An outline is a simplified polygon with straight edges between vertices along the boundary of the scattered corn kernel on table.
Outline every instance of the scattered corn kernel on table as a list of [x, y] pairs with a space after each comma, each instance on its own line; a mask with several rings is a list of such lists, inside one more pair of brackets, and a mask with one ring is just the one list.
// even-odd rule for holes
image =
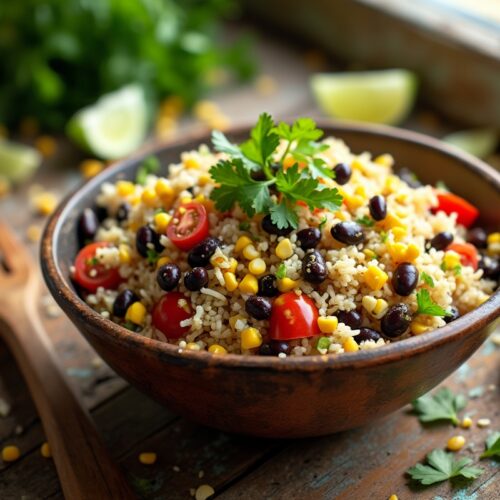
[[[362, 428], [327, 437], [298, 441], [270, 441], [235, 436], [199, 426], [170, 412], [126, 384], [100, 360], [66, 318], [62, 316], [42, 286], [40, 308], [44, 323], [56, 347], [61, 365], [80, 391], [112, 453], [124, 469], [139, 498], [158, 499], [190, 498], [197, 491], [201, 499], [214, 488], [216, 497], [228, 499], [307, 499], [311, 498], [384, 499], [396, 494], [399, 499], [497, 499], [500, 470], [493, 460], [480, 461], [485, 472], [474, 482], [451, 485], [447, 482], [425, 488], [412, 486], [404, 471], [421, 460], [433, 449], [445, 447], [449, 438], [459, 433], [467, 439], [461, 455], [477, 458], [483, 448], [485, 438], [492, 429], [500, 430], [499, 348], [490, 340], [464, 365], [443, 384], [455, 391], [468, 395], [470, 400], [465, 413], [473, 419], [470, 429], [457, 429], [445, 424], [424, 428], [406, 408]], [[43, 431], [25, 385], [7, 349], [0, 343], [0, 447], [15, 445], [21, 450], [18, 461], [0, 463], [0, 496], [2, 500], [63, 498], [53, 462], [47, 455]], [[223, 112], [239, 121], [253, 120], [261, 109], [280, 117], [302, 114], [317, 114], [307, 89], [309, 70], [301, 53], [268, 39], [260, 39], [259, 46], [264, 77], [260, 78], [256, 87], [236, 88], [217, 100]], [[28, 186], [0, 201], [0, 212], [26, 241], [36, 238], [37, 230], [44, 222], [26, 209]], [[81, 180], [75, 168], [62, 168], [76, 161], [60, 146], [56, 155], [40, 172], [35, 182], [62, 195]], [[420, 119], [409, 125], [437, 132], [436, 117], [421, 112]], [[479, 418], [491, 419], [489, 428], [477, 427]], [[36, 243], [30, 242], [31, 248], [36, 254]]]

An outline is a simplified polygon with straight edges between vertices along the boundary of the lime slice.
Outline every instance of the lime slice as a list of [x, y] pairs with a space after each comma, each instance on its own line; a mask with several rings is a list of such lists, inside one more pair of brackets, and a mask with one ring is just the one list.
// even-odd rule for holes
[[415, 100], [417, 85], [417, 79], [415, 74], [409, 71], [400, 69], [347, 73], [321, 74], [314, 75], [311, 80], [311, 88], [319, 106], [327, 115], [341, 119], [388, 124], [396, 124], [402, 121], [410, 111]]
[[479, 158], [485, 158], [492, 154], [496, 150], [498, 143], [498, 134], [495, 129], [487, 128], [483, 128], [481, 129], [467, 130], [455, 132], [445, 136], [442, 140], [447, 143], [459, 148]]
[[147, 131], [148, 121], [148, 114], [147, 105], [144, 93], [141, 87], [136, 85], [129, 85], [117, 91], [102, 96], [94, 105], [86, 107], [79, 111], [72, 117], [67, 126], [67, 133], [77, 144], [99, 157], [106, 159], [116, 159], [127, 155], [139, 147], [144, 140]]
[[21, 182], [27, 180], [41, 164], [42, 158], [39, 152], [34, 148], [21, 144], [5, 140], [0, 140], [0, 177], [6, 178], [13, 183]]

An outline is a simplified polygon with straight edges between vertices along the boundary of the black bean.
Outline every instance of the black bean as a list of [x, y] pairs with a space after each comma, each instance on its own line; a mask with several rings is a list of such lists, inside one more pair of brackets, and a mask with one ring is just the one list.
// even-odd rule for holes
[[270, 343], [263, 343], [259, 348], [259, 355], [264, 356], [272, 356], [273, 354], [272, 350], [271, 349]]
[[264, 356], [278, 356], [281, 352], [288, 355], [291, 351], [291, 347], [287, 341], [272, 340], [272, 341], [262, 344], [259, 349], [259, 355]]
[[[148, 252], [153, 249], [157, 252], [161, 252], [164, 248], [160, 241], [160, 236], [149, 226], [142, 226], [137, 230], [136, 235], [136, 248], [140, 255], [144, 257], [148, 257]], [[153, 244], [153, 248], [149, 247]]]
[[380, 339], [382, 337], [380, 333], [373, 329], [364, 327], [360, 329], [360, 333], [352, 338], [359, 344], [363, 341], [367, 341], [371, 340], [376, 341]]
[[293, 229], [289, 226], [286, 228], [279, 229], [272, 221], [269, 214], [262, 219], [261, 226], [263, 230], [269, 234], [272, 234], [280, 236], [285, 236], [289, 234]]
[[478, 268], [483, 270], [483, 276], [488, 279], [497, 280], [500, 276], [500, 262], [497, 258], [490, 256], [486, 255], [482, 255], [479, 260], [478, 264]]
[[331, 234], [333, 238], [342, 243], [350, 245], [356, 245], [364, 241], [365, 237], [363, 230], [359, 224], [351, 221], [337, 223], [337, 224], [331, 228]]
[[77, 227], [78, 238], [80, 246], [84, 246], [89, 243], [93, 241], [96, 234], [99, 226], [99, 222], [97, 217], [94, 211], [89, 208], [83, 209], [83, 211], [78, 220]]
[[384, 197], [380, 195], [374, 195], [369, 201], [369, 210], [371, 215], [374, 220], [379, 221], [383, 220], [387, 215], [387, 206], [386, 201]]
[[454, 238], [452, 233], [445, 231], [437, 234], [431, 239], [429, 243], [431, 247], [437, 250], [444, 250], [452, 243]]
[[467, 234], [467, 242], [471, 243], [477, 248], [487, 248], [487, 235], [486, 231], [482, 228], [477, 227], [469, 230]]
[[169, 263], [160, 267], [157, 272], [157, 282], [161, 289], [166, 291], [170, 291], [174, 289], [178, 284], [181, 277], [181, 273], [179, 267], [175, 264]]
[[122, 318], [124, 317], [129, 306], [135, 302], [139, 300], [137, 296], [133, 291], [129, 289], [125, 289], [117, 295], [113, 304], [113, 314], [118, 317]]
[[258, 320], [263, 320], [268, 319], [271, 315], [272, 309], [272, 305], [271, 301], [267, 298], [259, 296], [251, 296], [246, 300], [245, 307], [246, 312], [252, 317]]
[[185, 274], [184, 280], [184, 284], [187, 289], [191, 291], [198, 291], [207, 285], [209, 280], [207, 271], [202, 267], [196, 267], [191, 271]]
[[460, 315], [460, 314], [458, 310], [455, 306], [451, 306], [447, 311], [449, 314], [443, 318], [446, 323], [449, 323], [457, 319]]
[[104, 221], [109, 216], [107, 208], [103, 206], [95, 206], [94, 210], [99, 221], [100, 222]]
[[313, 228], [308, 228], [300, 230], [297, 234], [297, 239], [301, 248], [305, 250], [315, 248], [321, 239], [321, 231], [315, 227], [311, 227]]
[[276, 277], [270, 273], [259, 278], [258, 283], [258, 295], [266, 297], [273, 297], [279, 294], [279, 291], [276, 285]]
[[348, 164], [344, 163], [340, 163], [335, 166], [333, 170], [335, 174], [335, 179], [338, 184], [343, 185], [347, 183], [350, 179], [352, 174], [352, 170], [350, 166]]
[[191, 267], [197, 267], [201, 266], [203, 267], [208, 265], [212, 256], [216, 250], [221, 244], [220, 240], [216, 238], [212, 237], [206, 237], [202, 242], [197, 245], [189, 252], [188, 257], [188, 262]]
[[131, 208], [131, 205], [127, 202], [123, 202], [118, 208], [115, 217], [118, 222], [122, 222], [127, 220], [129, 216]]
[[405, 262], [400, 264], [399, 264], [394, 272], [392, 279], [392, 285], [395, 292], [399, 295], [403, 296], [407, 296], [411, 294], [416, 287], [418, 283], [419, 273], [416, 267], [409, 263]]
[[328, 272], [325, 261], [322, 255], [317, 250], [313, 250], [306, 254], [303, 261], [302, 266], [302, 273], [305, 280], [311, 283], [317, 284], [321, 283], [326, 279]]
[[352, 329], [357, 329], [361, 328], [362, 322], [362, 315], [356, 310], [349, 311], [338, 311], [336, 314], [339, 322], [344, 324], [348, 326]]
[[390, 307], [384, 316], [381, 321], [381, 328], [384, 335], [390, 338], [395, 338], [400, 336], [405, 333], [409, 326], [412, 318], [411, 316], [409, 307], [404, 303], [400, 303]]
[[407, 183], [410, 187], [415, 188], [421, 187], [422, 185], [415, 173], [413, 172], [409, 169], [405, 167], [404, 167], [399, 170], [396, 174], [399, 178]]

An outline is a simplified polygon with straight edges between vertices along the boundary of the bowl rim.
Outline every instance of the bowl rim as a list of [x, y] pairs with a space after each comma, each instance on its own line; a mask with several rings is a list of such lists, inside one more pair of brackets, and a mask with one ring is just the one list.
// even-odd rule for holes
[[[196, 368], [213, 367], [232, 369], [280, 371], [314, 371], [318, 369], [351, 369], [378, 365], [397, 361], [435, 348], [450, 341], [464, 338], [492, 323], [500, 314], [500, 288], [484, 303], [449, 324], [428, 333], [388, 344], [372, 350], [361, 350], [354, 353], [344, 353], [333, 355], [289, 356], [285, 358], [235, 354], [217, 356], [205, 351], [192, 351], [180, 348], [176, 345], [135, 334], [98, 313], [85, 303], [65, 281], [55, 260], [54, 248], [69, 202], [79, 198], [83, 193], [97, 188], [107, 176], [121, 171], [145, 156], [175, 147], [179, 148], [194, 142], [200, 144], [209, 142], [210, 131], [191, 131], [181, 138], [165, 142], [153, 142], [127, 158], [118, 161], [93, 178], [81, 184], [64, 198], [50, 218], [42, 235], [40, 257], [43, 276], [50, 291], [67, 316], [79, 315], [105, 340], [131, 348], [143, 349], [158, 357], [182, 364], [190, 364]], [[431, 150], [445, 156], [452, 157], [468, 169], [487, 180], [500, 194], [500, 173], [480, 160], [452, 146], [447, 145], [437, 139], [412, 131], [381, 125], [318, 120], [318, 126], [333, 133], [341, 131], [381, 136], [410, 143], [417, 147]], [[225, 133], [229, 135], [237, 135], [248, 131], [251, 126], [246, 124], [229, 128]]]

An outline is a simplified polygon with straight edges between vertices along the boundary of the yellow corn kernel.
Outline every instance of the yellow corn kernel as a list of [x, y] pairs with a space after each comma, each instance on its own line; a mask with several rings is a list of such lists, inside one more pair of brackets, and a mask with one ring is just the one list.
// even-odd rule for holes
[[406, 260], [406, 256], [407, 246], [401, 242], [393, 243], [388, 242], [386, 245], [388, 252], [392, 259], [395, 263], [402, 262]]
[[417, 321], [413, 321], [410, 326], [410, 329], [413, 335], [419, 335], [424, 333], [428, 331], [429, 330], [429, 326], [423, 324]]
[[156, 263], [156, 269], [158, 269], [163, 266], [171, 262], [171, 259], [167, 256], [163, 256], [158, 259]]
[[254, 245], [250, 244], [251, 245], [248, 245], [244, 248], [242, 253], [244, 257], [248, 260], [252, 260], [257, 258], [260, 257], [260, 253], [257, 250]]
[[496, 255], [500, 254], [500, 232], [495, 232], [497, 233], [491, 233], [487, 238], [487, 248], [488, 254], [492, 255]]
[[458, 435], [451, 437], [447, 442], [447, 449], [450, 451], [459, 451], [465, 444], [466, 440], [463, 436], [459, 435]]
[[386, 180], [385, 184], [385, 188], [384, 190], [386, 193], [390, 193], [397, 192], [401, 186], [401, 182], [400, 178], [394, 175], [389, 175]]
[[488, 245], [494, 243], [500, 243], [500, 232], [494, 232], [496, 233], [492, 233], [487, 236], [487, 243]]
[[222, 270], [225, 272], [230, 272], [235, 273], [238, 265], [238, 261], [235, 259], [231, 257], [229, 260], [229, 264], [227, 268]]
[[44, 442], [41, 446], [40, 451], [41, 455], [45, 458], [49, 458], [52, 456], [50, 446], [48, 442]]
[[392, 228], [390, 232], [392, 233], [395, 241], [398, 242], [404, 239], [407, 235], [407, 229], [404, 227], [395, 226], [397, 227]]
[[239, 321], [246, 322], [247, 321], [245, 317], [239, 314], [237, 314], [235, 315], [230, 317], [229, 320], [230, 327], [234, 330], [236, 329], [236, 323]]
[[147, 312], [145, 306], [141, 302], [137, 301], [130, 305], [126, 312], [125, 319], [126, 321], [130, 321], [137, 325], [143, 325]]
[[392, 494], [388, 499], [389, 500], [399, 500], [398, 496], [396, 494]]
[[347, 195], [343, 198], [347, 206], [351, 211], [356, 209], [364, 205], [365, 203], [365, 199], [361, 196], [357, 194], [353, 194], [355, 195]]
[[180, 200], [181, 204], [186, 204], [191, 202], [192, 200], [192, 196], [188, 195], [184, 195]]
[[262, 336], [260, 332], [256, 328], [252, 327], [246, 327], [241, 333], [241, 349], [246, 350], [252, 349], [258, 347], [262, 344]]
[[195, 197], [195, 201], [196, 201], [203, 204], [204, 203], [206, 202], [206, 198], [203, 193], [202, 195], [201, 193]]
[[129, 201], [132, 206], [134, 206], [138, 205], [141, 201], [141, 197], [137, 195], [138, 196], [133, 196], [129, 198]]
[[157, 232], [161, 233], [165, 233], [165, 231], [172, 218], [172, 216], [164, 212], [160, 212], [154, 215], [154, 221], [156, 228]]
[[239, 285], [239, 289], [242, 293], [251, 294], [256, 294], [258, 290], [258, 281], [256, 277], [251, 274], [246, 274], [244, 278], [241, 281]]
[[42, 215], [50, 215], [55, 209], [57, 205], [57, 199], [53, 193], [47, 192], [42, 192], [34, 198], [34, 206], [37, 212]]
[[18, 460], [20, 457], [20, 451], [18, 447], [13, 445], [7, 445], [9, 446], [5, 446], [2, 450], [2, 458], [4, 462], [12, 462]]
[[387, 302], [383, 299], [377, 299], [375, 306], [373, 309], [372, 314], [375, 318], [379, 319], [384, 315], [388, 308], [389, 307]]
[[377, 299], [371, 296], [367, 295], [362, 297], [362, 305], [365, 309], [367, 312], [372, 313], [377, 303]]
[[401, 218], [396, 215], [392, 213], [388, 213], [387, 215], [382, 221], [378, 222], [378, 226], [382, 227], [387, 230], [394, 229], [392, 228], [398, 227], [407, 228], [406, 224], [401, 220]]
[[220, 355], [222, 355], [227, 354], [227, 349], [222, 346], [218, 344], [212, 344], [208, 349], [209, 352], [213, 354]]
[[287, 277], [283, 277], [285, 278], [279, 279], [277, 281], [277, 287], [279, 291], [283, 293], [289, 291], [296, 289], [300, 285], [300, 281], [298, 280], [293, 280]]
[[80, 165], [80, 171], [85, 179], [89, 179], [95, 176], [103, 170], [105, 166], [103, 162], [96, 159], [88, 159], [83, 161]]
[[156, 462], [157, 458], [157, 454], [153, 452], [144, 452], [139, 454], [139, 460], [142, 464], [147, 465], [152, 465]]
[[343, 347], [345, 352], [355, 352], [359, 350], [359, 347], [354, 338], [350, 337], [344, 342]]
[[40, 226], [36, 225], [31, 225], [27, 228], [26, 233], [26, 235], [28, 239], [32, 242], [37, 242], [40, 240], [42, 232], [42, 228]]
[[252, 240], [247, 236], [244, 235], [239, 237], [235, 245], [234, 250], [236, 253], [240, 253], [245, 247], [252, 244]]
[[186, 349], [190, 350], [197, 351], [201, 350], [201, 347], [195, 342], [190, 342], [186, 344]]
[[318, 325], [319, 328], [322, 333], [326, 333], [329, 334], [334, 333], [337, 328], [338, 324], [338, 318], [335, 316], [320, 316], [317, 321]]
[[367, 259], [371, 260], [377, 257], [377, 255], [373, 250], [369, 249], [364, 249], [363, 252]]
[[224, 276], [224, 281], [227, 291], [232, 292], [238, 288], [238, 282], [234, 273], [232, 272], [226, 272], [222, 275]]
[[276, 247], [275, 252], [277, 256], [278, 257], [283, 260], [287, 259], [293, 255], [293, 249], [291, 241], [287, 238], [285, 238], [280, 241]]
[[354, 158], [351, 163], [351, 168], [354, 170], [359, 170], [363, 172], [365, 169], [366, 168], [364, 162], [359, 158]]
[[154, 189], [150, 188], [146, 188], [142, 193], [141, 198], [142, 202], [147, 206], [151, 208], [155, 207], [156, 206], [158, 202], [158, 198]]
[[372, 290], [376, 291], [381, 289], [388, 280], [388, 275], [382, 270], [378, 267], [374, 265], [370, 265], [367, 270], [364, 274], [364, 280]]
[[122, 197], [126, 197], [134, 193], [135, 189], [135, 185], [132, 182], [128, 181], [121, 180], [116, 183], [116, 187], [118, 195]]
[[204, 186], [210, 182], [211, 182], [211, 177], [209, 174], [203, 173], [199, 176], [198, 180], [198, 184], [201, 186]]
[[155, 186], [155, 191], [157, 195], [162, 201], [164, 203], [172, 203], [175, 197], [175, 192], [171, 185], [166, 179], [161, 178], [156, 181]]
[[461, 422], [460, 425], [461, 427], [465, 429], [469, 429], [472, 425], [472, 419], [469, 417], [464, 417]]
[[456, 252], [451, 250], [447, 251], [446, 250], [443, 260], [444, 265], [447, 270], [453, 269], [461, 265], [460, 255]]
[[266, 265], [265, 261], [261, 258], [255, 258], [248, 264], [248, 268], [251, 273], [257, 276], [261, 275], [262, 274], [266, 271]]
[[420, 254], [420, 250], [417, 245], [413, 244], [415, 243], [410, 243], [407, 248], [406, 251], [406, 260], [410, 262], [412, 262], [417, 258], [418, 258]]
[[57, 147], [57, 141], [52, 137], [47, 135], [43, 135], [38, 137], [35, 141], [35, 146], [36, 148], [44, 158], [48, 158], [54, 155], [56, 151]]
[[188, 169], [198, 169], [200, 168], [200, 164], [198, 160], [194, 158], [190, 157], [183, 160], [183, 166]]
[[355, 194], [360, 196], [365, 199], [367, 199], [368, 196], [367, 195], [366, 189], [364, 185], [359, 185], [355, 188], [354, 192]]
[[119, 259], [121, 264], [129, 264], [131, 259], [130, 252], [130, 248], [129, 246], [124, 244], [120, 244], [118, 248], [119, 254]]
[[344, 221], [348, 220], [347, 214], [346, 213], [341, 211], [338, 211], [334, 213], [334, 214], [336, 218], [342, 221]]
[[394, 164], [394, 159], [392, 155], [388, 154], [383, 154], [378, 156], [373, 160], [375, 164], [387, 167], [392, 167]]

